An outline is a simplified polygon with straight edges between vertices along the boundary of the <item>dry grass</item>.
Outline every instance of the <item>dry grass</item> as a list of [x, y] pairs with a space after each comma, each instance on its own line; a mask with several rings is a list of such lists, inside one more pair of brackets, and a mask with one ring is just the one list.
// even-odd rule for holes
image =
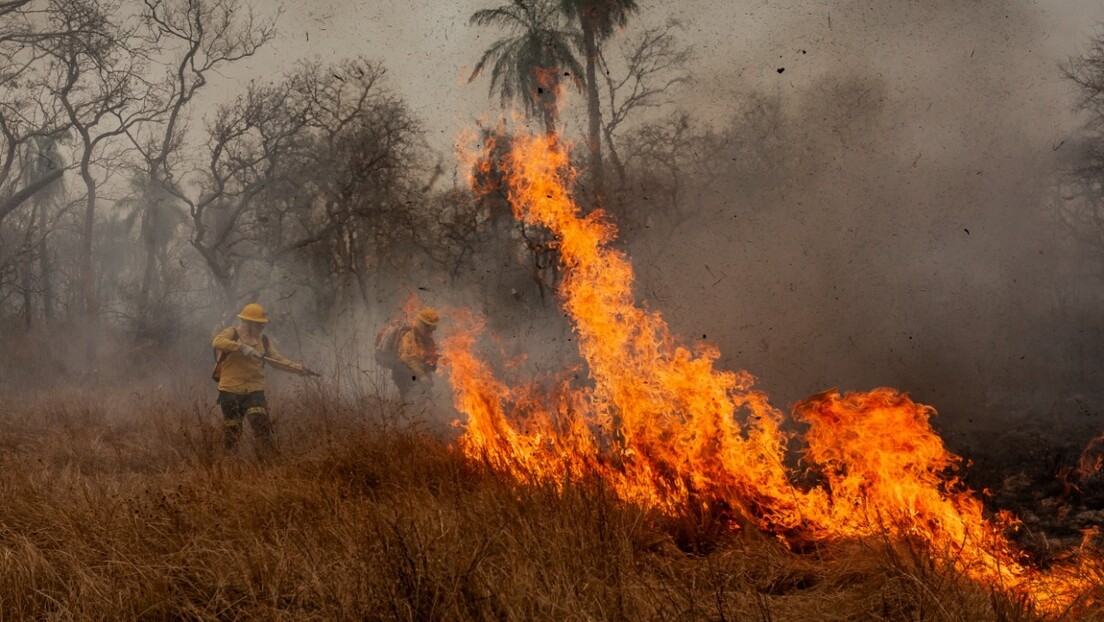
[[[161, 619], [612, 620], [712, 620], [769, 622], [823, 620], [1036, 620], [1020, 605], [944, 571], [914, 548], [877, 542], [842, 543], [796, 554], [758, 534], [712, 534], [707, 546], [687, 546], [687, 527], [614, 502], [596, 485], [577, 485], [561, 495], [548, 490], [522, 490], [463, 460], [440, 434], [398, 421], [394, 406], [373, 399], [351, 404], [304, 391], [275, 400], [282, 455], [263, 466], [248, 456], [223, 456], [220, 423], [208, 392], [161, 390], [138, 394], [107, 390], [0, 399], [0, 490], [0, 619], [71, 620]], [[1100, 611], [1077, 618], [1104, 620]]]

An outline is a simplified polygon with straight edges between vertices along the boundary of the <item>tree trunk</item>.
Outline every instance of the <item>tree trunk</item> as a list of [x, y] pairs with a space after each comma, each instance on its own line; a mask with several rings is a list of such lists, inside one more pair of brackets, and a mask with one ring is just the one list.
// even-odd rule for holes
[[143, 218], [143, 236], [145, 245], [146, 259], [138, 302], [138, 310], [139, 332], [148, 331], [152, 325], [150, 300], [152, 296], [153, 286], [157, 261], [157, 249], [154, 237], [150, 231], [153, 219], [148, 211]]
[[238, 297], [236, 289], [236, 285], [233, 278], [229, 276], [225, 276], [215, 275], [215, 279], [219, 286], [224, 298], [226, 309], [235, 309]]
[[155, 275], [157, 256], [156, 222], [155, 213], [156, 207], [150, 203], [156, 195], [155, 182], [151, 177], [148, 184], [142, 216], [141, 238], [145, 248], [146, 260], [137, 304], [138, 326], [139, 334], [143, 334], [152, 327], [150, 303]]
[[96, 360], [95, 342], [96, 324], [95, 314], [97, 310], [93, 263], [93, 240], [97, 191], [96, 182], [90, 171], [89, 160], [91, 150], [87, 149], [81, 165], [81, 175], [87, 190], [86, 201], [82, 234], [80, 271], [81, 289], [86, 362], [91, 366]]
[[32, 295], [33, 285], [33, 253], [26, 252], [23, 259], [20, 263], [21, 281], [25, 327], [29, 329], [33, 326], [33, 299]]
[[596, 62], [598, 53], [594, 21], [594, 17], [584, 11], [580, 18], [584, 41], [584, 50], [586, 58], [586, 75], [587, 107], [589, 124], [587, 141], [589, 152], [589, 164], [593, 195], [597, 202], [604, 200], [604, 175], [601, 142], [601, 114], [596, 72]]
[[82, 234], [81, 260], [80, 273], [84, 315], [91, 318], [96, 312], [96, 299], [93, 264], [93, 242], [97, 187], [95, 181], [87, 167], [82, 167], [82, 177], [86, 185], [87, 193]]
[[34, 254], [31, 249], [31, 241], [35, 234], [35, 229], [38, 223], [39, 210], [37, 205], [34, 205], [32, 210], [22, 251], [22, 256], [19, 267], [21, 282], [20, 287], [22, 291], [25, 326], [30, 329], [34, 322], [33, 289], [33, 274]]
[[627, 184], [626, 175], [626, 170], [617, 150], [613, 137], [612, 132], [607, 129], [605, 133], [606, 143], [609, 153], [612, 165], [618, 177], [619, 190], [624, 189]]
[[31, 198], [36, 194], [61, 179], [64, 174], [64, 169], [58, 169], [49, 173], [29, 184], [2, 202], [0, 202], [0, 220], [19, 207], [22, 203]]
[[531, 69], [538, 85], [536, 100], [539, 106], [546, 133], [550, 137], [555, 135], [559, 111], [560, 71], [557, 67], [532, 67]]
[[216, 251], [193, 239], [190, 243], [203, 259], [210, 276], [218, 287], [228, 308], [232, 308], [237, 301], [236, 284], [232, 272], [232, 267], [223, 267], [220, 262]]
[[558, 103], [555, 96], [551, 90], [547, 90], [541, 97], [541, 104], [542, 116], [545, 127], [545, 134], [551, 137], [555, 135], [556, 131], [556, 124], [558, 112]]
[[[40, 281], [42, 285], [42, 304], [44, 323], [48, 325], [52, 323], [55, 316], [54, 307], [54, 295], [50, 261], [48, 253], [49, 251], [46, 236], [43, 235], [39, 238], [37, 251], [40, 275]], [[42, 218], [45, 220], [45, 213]]]

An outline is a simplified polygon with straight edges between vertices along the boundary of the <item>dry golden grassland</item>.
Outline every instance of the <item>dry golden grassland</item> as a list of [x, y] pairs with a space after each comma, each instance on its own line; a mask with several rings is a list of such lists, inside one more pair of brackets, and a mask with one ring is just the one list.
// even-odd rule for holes
[[[358, 403], [325, 398], [317, 388], [271, 396], [282, 452], [271, 464], [258, 464], [247, 444], [239, 456], [224, 456], [212, 390], [97, 390], [0, 397], [0, 620], [275, 620], [723, 620], [730, 621], [891, 620], [1036, 620], [1021, 604], [945, 571], [917, 548], [874, 541], [838, 543], [793, 553], [772, 539], [753, 533], [732, 533], [712, 520], [673, 521], [615, 502], [593, 483], [579, 483], [562, 493], [513, 485], [464, 460], [441, 432], [401, 421], [396, 405], [373, 399]], [[1104, 620], [1097, 610], [1066, 619]]]

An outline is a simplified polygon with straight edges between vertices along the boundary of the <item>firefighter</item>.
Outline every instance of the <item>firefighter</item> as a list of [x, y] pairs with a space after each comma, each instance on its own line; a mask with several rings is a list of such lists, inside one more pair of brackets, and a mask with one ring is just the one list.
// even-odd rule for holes
[[392, 367], [392, 378], [404, 401], [415, 390], [421, 393], [428, 392], [433, 384], [433, 373], [436, 369], [438, 356], [433, 334], [439, 321], [439, 315], [433, 308], [425, 307], [419, 313], [413, 324], [401, 334], [398, 345], [397, 360]]
[[215, 336], [212, 344], [218, 356], [213, 376], [218, 382], [218, 401], [224, 416], [224, 443], [227, 450], [235, 450], [242, 434], [243, 421], [247, 419], [258, 443], [258, 454], [264, 460], [274, 453], [271, 423], [265, 397], [265, 364], [299, 375], [318, 375], [305, 367], [282, 356], [263, 332], [268, 321], [263, 307], [255, 303], [245, 305], [237, 317], [241, 320], [237, 326], [228, 328]]

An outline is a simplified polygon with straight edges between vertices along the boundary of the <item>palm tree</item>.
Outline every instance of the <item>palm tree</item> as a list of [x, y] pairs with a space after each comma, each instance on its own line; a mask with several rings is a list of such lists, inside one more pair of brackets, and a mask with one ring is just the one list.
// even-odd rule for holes
[[600, 53], [600, 45], [612, 36], [616, 28], [624, 26], [631, 15], [639, 10], [636, 0], [561, 0], [561, 7], [565, 15], [570, 19], [578, 21], [582, 34], [582, 47], [586, 62], [585, 77], [588, 117], [589, 124], [587, 141], [589, 150], [591, 178], [595, 193], [600, 196], [602, 192], [604, 177], [600, 134], [601, 130], [601, 117], [596, 72], [596, 66]]
[[472, 15], [470, 24], [482, 26], [494, 25], [508, 29], [511, 36], [500, 39], [485, 51], [469, 78], [469, 82], [474, 81], [486, 67], [491, 66], [491, 82], [489, 91], [492, 95], [497, 89], [504, 106], [518, 97], [527, 116], [541, 115], [547, 133], [554, 134], [558, 115], [558, 95], [565, 81], [579, 89], [582, 84], [582, 67], [572, 52], [572, 45], [578, 37], [575, 33], [561, 28], [559, 12], [553, 0], [512, 0], [507, 4], [496, 8], [479, 10]]

